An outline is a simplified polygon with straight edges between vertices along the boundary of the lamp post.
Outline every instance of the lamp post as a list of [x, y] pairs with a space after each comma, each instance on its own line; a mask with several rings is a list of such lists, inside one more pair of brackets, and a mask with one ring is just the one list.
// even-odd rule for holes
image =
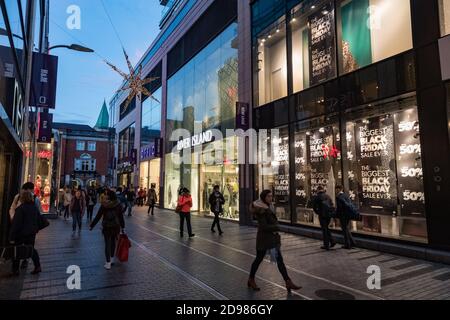
[[[29, 126], [32, 139], [31, 142], [31, 149], [30, 178], [34, 180], [36, 175], [36, 160], [37, 156], [36, 152], [37, 146], [36, 132], [37, 128], [37, 117], [40, 110], [36, 106], [36, 111], [33, 118], [30, 122], [30, 126]], [[56, 45], [51, 47], [45, 46], [48, 48], [44, 51], [48, 54], [49, 50], [60, 48], [64, 48], [80, 52], [91, 53], [95, 52], [94, 50], [80, 45], [74, 44], [69, 45]], [[49, 112], [46, 108], [44, 112]]]

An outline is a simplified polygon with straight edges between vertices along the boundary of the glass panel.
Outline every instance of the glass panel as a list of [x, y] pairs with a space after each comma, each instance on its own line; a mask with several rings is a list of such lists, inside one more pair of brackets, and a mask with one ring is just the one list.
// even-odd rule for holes
[[164, 193], [165, 197], [164, 202], [165, 207], [171, 209], [175, 209], [177, 204], [178, 196], [178, 191], [181, 184], [180, 178], [181, 176], [180, 165], [175, 163], [172, 159], [177, 156], [174, 154], [167, 154], [165, 157], [165, 189]]
[[50, 209], [50, 200], [52, 173], [52, 144], [40, 143], [37, 146], [37, 155], [35, 173], [36, 171], [36, 176], [34, 181], [35, 187], [34, 193], [36, 197], [40, 200], [43, 212], [44, 213], [48, 213]]
[[336, 76], [336, 70], [335, 20], [334, 8], [332, 3], [320, 0], [303, 2], [303, 3], [293, 9], [291, 22], [292, 30], [292, 59], [293, 91], [297, 92]]
[[147, 188], [152, 188], [153, 186], [155, 190], [157, 195], [158, 201], [155, 203], [159, 204], [160, 199], [159, 195], [160, 191], [160, 171], [161, 159], [154, 159], [149, 162], [150, 165], [149, 170], [149, 184]]
[[341, 157], [339, 126], [336, 118], [332, 118], [325, 122], [321, 119], [307, 123], [301, 123], [296, 126], [294, 146], [295, 150], [295, 192], [296, 218], [295, 222], [303, 224], [308, 224], [319, 225], [318, 216], [313, 213], [312, 206], [312, 199], [315, 194], [318, 187], [323, 186], [330, 198], [335, 199], [335, 187], [342, 184]]
[[145, 100], [142, 104], [142, 119], [141, 142], [141, 146], [146, 146], [152, 143], [155, 138], [159, 138], [161, 135], [161, 105], [162, 89], [160, 88], [152, 94], [155, 99], [149, 98]]
[[280, 221], [291, 222], [289, 199], [289, 149], [289, 138], [288, 127], [284, 127], [279, 129], [278, 135], [276, 129], [268, 132], [267, 139], [260, 139], [258, 148], [259, 152], [259, 188], [260, 192], [264, 190], [271, 190], [274, 197], [275, 212]]
[[442, 36], [450, 34], [450, 0], [439, 0], [440, 10], [440, 16], [441, 30]]
[[401, 109], [395, 104], [385, 107], [378, 112], [370, 112], [353, 113], [354, 120], [346, 123], [346, 157], [345, 170], [348, 176], [347, 184], [350, 197], [359, 208], [363, 216], [363, 222], [354, 223], [354, 227], [357, 231], [382, 234], [387, 236], [407, 238], [422, 241], [427, 238], [425, 211], [425, 202], [423, 184], [423, 174], [421, 156], [420, 131], [416, 107], [413, 102], [404, 102]]
[[339, 47], [340, 70], [344, 73], [350, 72], [408, 50], [412, 48], [412, 39], [411, 16], [410, 0], [339, 0], [337, 6], [339, 21], [338, 25], [340, 38]]
[[142, 188], [149, 188], [149, 162], [147, 161], [140, 163], [140, 168], [139, 175], [140, 173], [139, 187]]
[[254, 77], [255, 81], [255, 99], [258, 105], [262, 105], [287, 96], [287, 65], [286, 42], [286, 33], [285, 16], [278, 21], [257, 35], [257, 42], [254, 46], [254, 65], [255, 73]]

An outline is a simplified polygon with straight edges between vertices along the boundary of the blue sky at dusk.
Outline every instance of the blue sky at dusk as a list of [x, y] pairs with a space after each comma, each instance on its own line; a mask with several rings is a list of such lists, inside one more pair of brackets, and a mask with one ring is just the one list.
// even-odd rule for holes
[[[120, 42], [117, 38], [104, 10], [100, 0], [50, 0], [50, 46], [64, 44], [78, 43], [95, 50], [99, 54], [77, 52], [66, 49], [52, 49], [51, 54], [59, 56], [58, 84], [57, 95], [57, 107], [54, 113], [54, 122], [67, 122], [83, 124], [94, 126], [104, 100], [108, 103], [111, 98], [122, 82], [122, 78], [103, 62], [101, 58], [106, 58], [122, 70], [128, 73]], [[103, 0], [133, 64], [135, 65], [158, 34], [162, 8], [157, 0]], [[70, 5], [78, 5], [81, 10], [81, 30], [71, 30], [65, 26], [69, 15], [66, 11]]]

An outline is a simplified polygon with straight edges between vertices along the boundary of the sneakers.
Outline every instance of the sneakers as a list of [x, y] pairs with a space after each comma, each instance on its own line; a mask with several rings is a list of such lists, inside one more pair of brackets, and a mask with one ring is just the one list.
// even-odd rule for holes
[[191, 234], [190, 233], [189, 238], [191, 238], [195, 237], [195, 234]]
[[112, 257], [111, 260], [110, 264], [111, 262], [111, 266], [113, 266], [114, 265], [116, 261], [115, 262], [115, 257]]
[[105, 269], [110, 270], [111, 268], [111, 262], [106, 262], [104, 266]]

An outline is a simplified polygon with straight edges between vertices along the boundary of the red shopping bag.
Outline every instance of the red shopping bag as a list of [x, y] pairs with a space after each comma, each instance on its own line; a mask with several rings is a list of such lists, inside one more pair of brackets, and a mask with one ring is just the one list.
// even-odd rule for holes
[[121, 262], [126, 262], [128, 261], [129, 253], [129, 248], [131, 247], [131, 243], [129, 239], [126, 234], [120, 234], [118, 243], [117, 248], [116, 256], [119, 260]]

